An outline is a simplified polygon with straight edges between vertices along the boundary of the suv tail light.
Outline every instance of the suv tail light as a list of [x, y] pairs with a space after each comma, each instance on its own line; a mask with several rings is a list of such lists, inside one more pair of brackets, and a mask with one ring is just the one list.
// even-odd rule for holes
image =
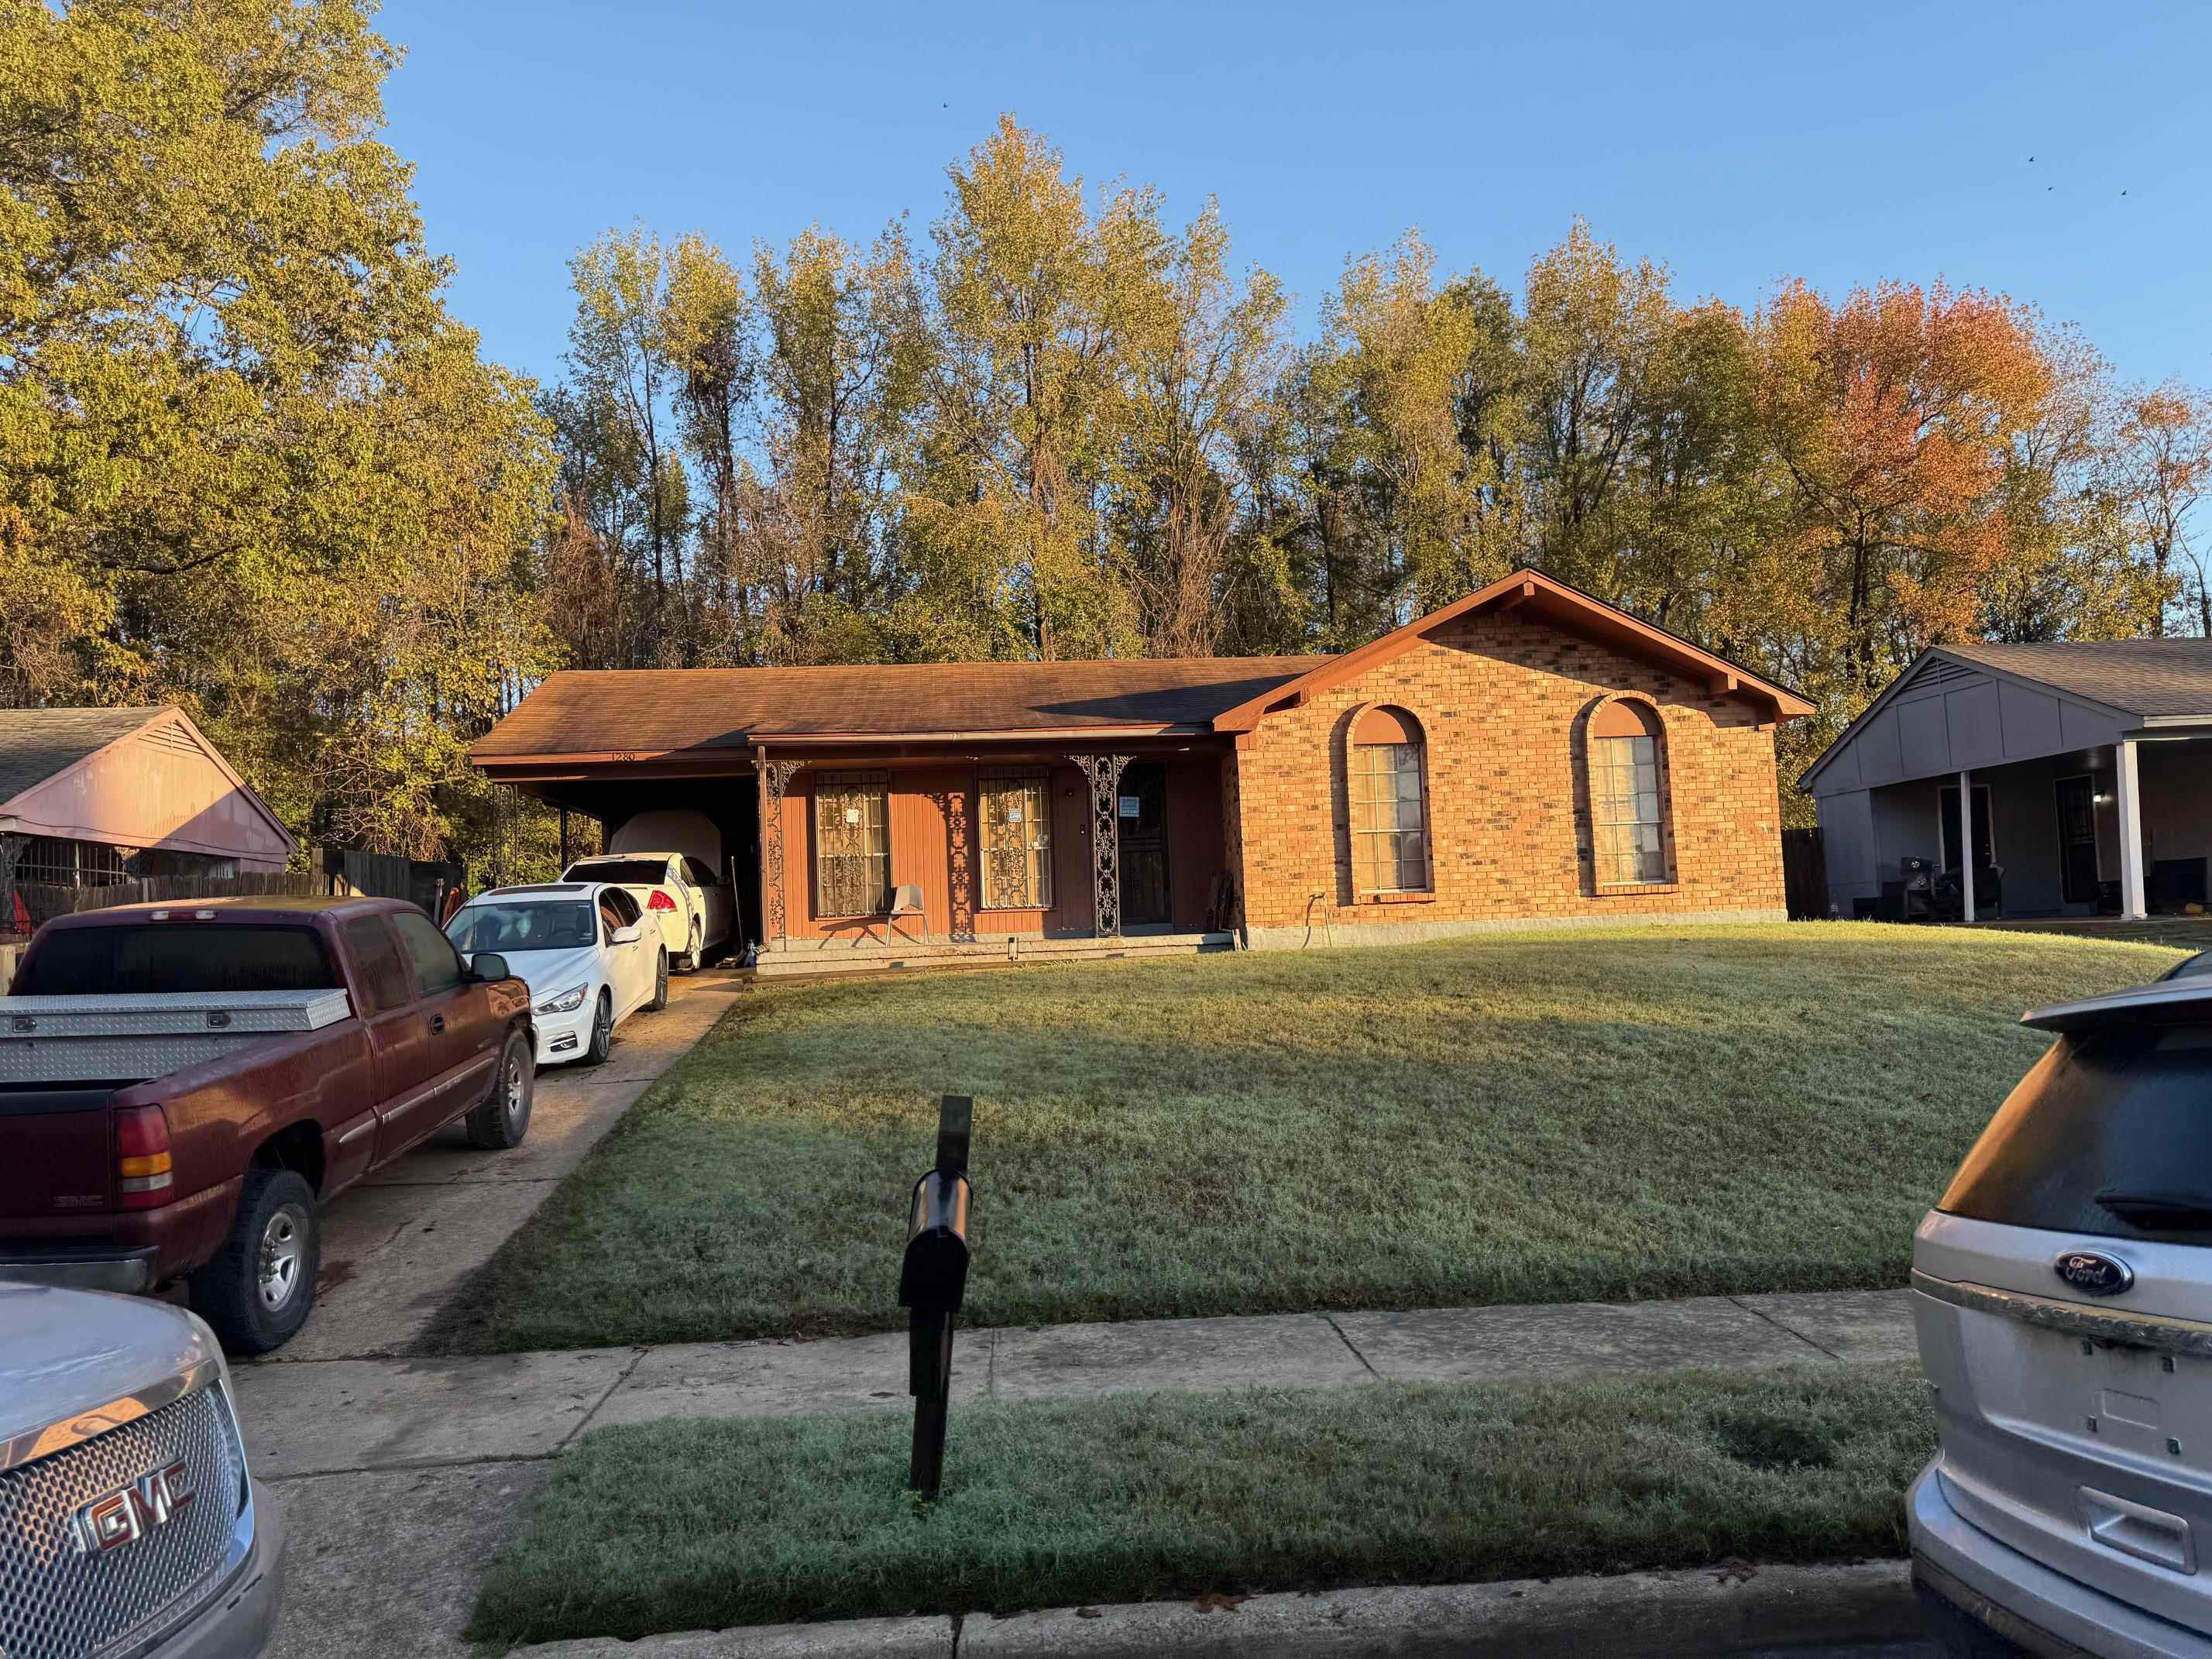
[[675, 912], [678, 908], [674, 900], [665, 890], [655, 888], [650, 892], [647, 902], [647, 908], [653, 911]]
[[121, 1208], [136, 1209], [156, 1207], [169, 1200], [173, 1181], [169, 1134], [163, 1109], [159, 1104], [119, 1109], [116, 1114], [117, 1170]]

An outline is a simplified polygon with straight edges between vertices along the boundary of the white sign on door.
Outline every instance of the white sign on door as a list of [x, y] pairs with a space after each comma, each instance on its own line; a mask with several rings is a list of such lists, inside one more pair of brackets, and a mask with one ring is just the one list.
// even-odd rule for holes
[[1139, 798], [1124, 796], [1119, 798], [1119, 817], [1127, 819], [1137, 819], [1141, 816]]

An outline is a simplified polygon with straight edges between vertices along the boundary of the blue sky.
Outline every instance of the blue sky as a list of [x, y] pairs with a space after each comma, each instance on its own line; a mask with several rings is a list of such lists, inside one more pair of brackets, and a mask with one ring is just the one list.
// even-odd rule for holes
[[704, 4], [678, 0], [387, 0], [379, 27], [408, 53], [387, 88], [391, 143], [414, 162], [431, 244], [459, 263], [451, 301], [501, 361], [555, 378], [570, 312], [564, 259], [607, 226], [703, 230], [735, 255], [816, 222], [860, 240], [903, 211], [919, 242], [943, 205], [945, 166], [983, 137], [1003, 109], [1048, 135], [1085, 178], [1157, 183], [1178, 218], [1218, 196], [1242, 260], [1273, 270], [1296, 292], [1304, 333], [1348, 253], [1379, 247], [1417, 224], [1449, 270], [1477, 265], [1509, 284], [1582, 213], [1601, 237], [1672, 266], [1678, 295], [1753, 305], [1787, 274], [1835, 292], [1884, 276], [1998, 288], [2084, 330], [2126, 378], [2212, 383], [2212, 162], [2202, 76], [2212, 46], [2212, 6], [1623, 5], [1126, 4], [1103, 7]]

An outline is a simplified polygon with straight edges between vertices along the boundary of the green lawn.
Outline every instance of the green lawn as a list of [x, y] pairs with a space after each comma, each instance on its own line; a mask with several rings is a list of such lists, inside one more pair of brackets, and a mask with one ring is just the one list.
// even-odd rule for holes
[[1771, 927], [1522, 934], [1401, 948], [1229, 956], [760, 988], [637, 1106], [504, 1251], [447, 1346], [503, 1349], [861, 1332], [901, 1326], [894, 1296], [908, 1188], [931, 1156], [938, 1094], [975, 1095], [975, 1261], [966, 1317], [987, 1324], [1881, 1285], [1904, 1281], [1912, 1230], [1978, 1130], [2045, 1041], [2014, 1023], [2026, 1006], [2147, 980], [2178, 958], [2173, 951], [2038, 933], [1814, 922]]
[[903, 1413], [657, 1425], [596, 1431], [565, 1456], [519, 1538], [495, 1560], [468, 1634], [514, 1643], [809, 1619], [1036, 1607], [1363, 1583], [1450, 1582], [1692, 1565], [1728, 1559], [1821, 1561], [1903, 1553], [1902, 1492], [1935, 1444], [1917, 1368], [1904, 1364], [1498, 1388], [1389, 1385], [1340, 1392], [1146, 1396], [1076, 1403], [982, 1407], [954, 1412], [945, 1496], [933, 1506], [904, 1491], [908, 1416]]

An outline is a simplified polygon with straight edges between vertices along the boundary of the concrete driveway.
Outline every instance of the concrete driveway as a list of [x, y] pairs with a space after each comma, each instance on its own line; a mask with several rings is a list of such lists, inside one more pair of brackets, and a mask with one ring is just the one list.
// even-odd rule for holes
[[[335, 1200], [326, 1218], [318, 1305], [303, 1331], [276, 1355], [237, 1369], [249, 1446], [253, 1443], [254, 1373], [281, 1366], [293, 1387], [327, 1373], [330, 1413], [337, 1420], [348, 1412], [347, 1365], [328, 1362], [415, 1353], [489, 1260], [655, 1079], [696, 1042], [746, 988], [747, 975], [713, 969], [672, 981], [669, 1008], [634, 1016], [618, 1030], [610, 1062], [597, 1069], [562, 1066], [538, 1075], [529, 1136], [509, 1152], [477, 1152], [452, 1128]], [[418, 1471], [348, 1471], [271, 1482], [289, 1523], [286, 1605], [270, 1659], [350, 1659], [351, 1656], [468, 1654], [460, 1638], [484, 1566], [514, 1528], [546, 1465], [493, 1462]]]
[[618, 1029], [609, 1062], [595, 1069], [570, 1065], [544, 1070], [537, 1078], [532, 1124], [522, 1146], [490, 1153], [469, 1148], [458, 1124], [336, 1199], [326, 1215], [317, 1306], [301, 1333], [262, 1363], [289, 1364], [418, 1352], [429, 1329], [468, 1289], [471, 1279], [650, 1085], [704, 1035], [748, 981], [734, 971], [709, 969], [670, 980], [670, 1006], [659, 1013], [635, 1013]]

